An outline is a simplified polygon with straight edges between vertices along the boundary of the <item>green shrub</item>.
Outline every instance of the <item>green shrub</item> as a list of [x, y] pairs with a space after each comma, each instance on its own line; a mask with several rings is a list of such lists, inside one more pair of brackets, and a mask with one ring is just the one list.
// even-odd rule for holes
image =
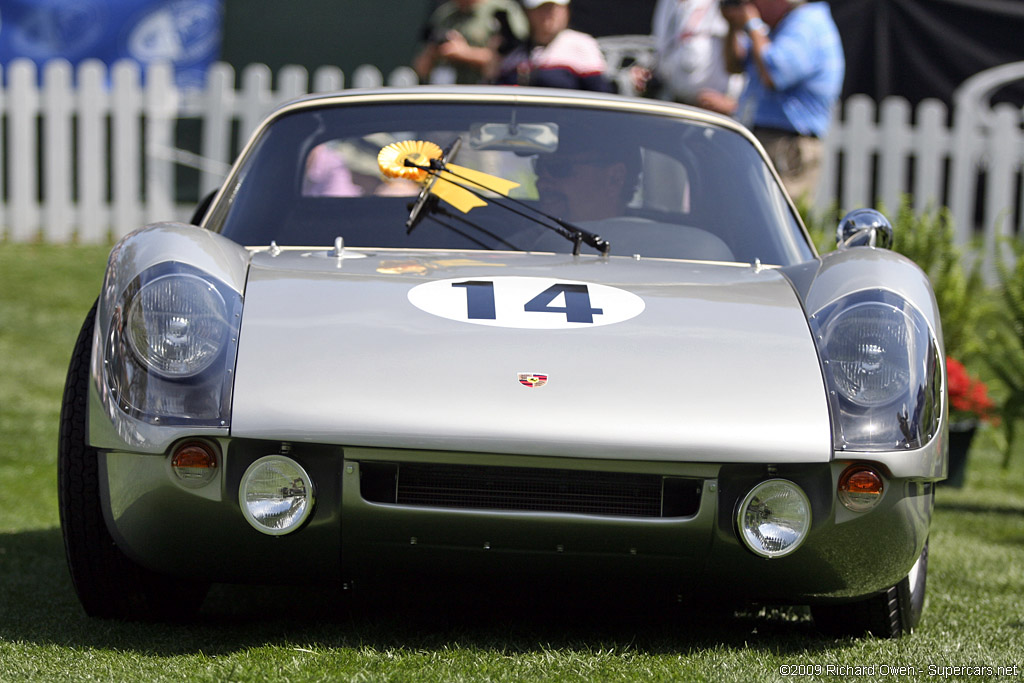
[[928, 276], [933, 288], [941, 318], [946, 355], [953, 357], [970, 366], [978, 358], [981, 347], [979, 325], [985, 306], [985, 287], [976, 250], [958, 248], [954, 243], [954, 232], [951, 213], [945, 208], [916, 213], [905, 199], [892, 222], [894, 230], [894, 250], [916, 262]]
[[1004, 395], [1000, 406], [1001, 422], [1005, 439], [1003, 444], [1004, 467], [1008, 466], [1010, 455], [1014, 447], [1018, 422], [1024, 418], [1024, 247], [1019, 241], [1011, 241], [1010, 246], [1013, 256], [1012, 264], [1007, 264], [1002, 249], [997, 251], [996, 266], [999, 281], [998, 298], [999, 305], [986, 318], [986, 330], [985, 339], [987, 350], [985, 360], [1001, 384]]

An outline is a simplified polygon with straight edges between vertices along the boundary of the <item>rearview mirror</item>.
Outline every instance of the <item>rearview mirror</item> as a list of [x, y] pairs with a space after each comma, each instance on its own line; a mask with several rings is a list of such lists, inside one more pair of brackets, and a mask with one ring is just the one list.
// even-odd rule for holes
[[513, 123], [485, 123], [473, 124], [470, 128], [469, 144], [472, 149], [516, 152], [524, 156], [539, 153], [556, 151], [558, 144], [558, 125], [554, 123], [527, 123], [521, 124]]

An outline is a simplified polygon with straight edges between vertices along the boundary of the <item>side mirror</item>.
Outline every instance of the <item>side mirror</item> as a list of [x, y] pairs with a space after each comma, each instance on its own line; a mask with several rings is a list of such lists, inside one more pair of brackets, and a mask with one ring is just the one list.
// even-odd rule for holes
[[857, 209], [848, 213], [838, 224], [836, 234], [836, 242], [839, 249], [868, 246], [889, 249], [893, 243], [893, 229], [887, 218], [875, 209]]

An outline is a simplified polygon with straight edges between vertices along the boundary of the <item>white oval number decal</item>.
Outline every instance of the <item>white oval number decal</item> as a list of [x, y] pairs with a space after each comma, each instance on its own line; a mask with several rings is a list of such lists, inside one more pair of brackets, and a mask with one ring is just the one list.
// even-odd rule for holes
[[548, 278], [503, 276], [499, 277], [462, 278], [433, 281], [418, 285], [408, 292], [409, 301], [418, 308], [428, 313], [448, 319], [483, 325], [527, 329], [577, 329], [623, 322], [640, 314], [646, 308], [643, 299], [633, 293], [606, 285]]

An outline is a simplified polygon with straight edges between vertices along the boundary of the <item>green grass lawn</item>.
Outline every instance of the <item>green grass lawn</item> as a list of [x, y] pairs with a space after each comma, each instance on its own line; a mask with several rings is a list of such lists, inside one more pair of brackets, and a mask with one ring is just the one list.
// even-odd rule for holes
[[[396, 585], [391, 593], [356, 601], [307, 589], [215, 587], [197, 623], [182, 625], [129, 624], [88, 619], [79, 608], [66, 570], [58, 521], [55, 465], [60, 394], [71, 349], [81, 321], [99, 290], [107, 250], [96, 248], [0, 244], [0, 413], [0, 681], [230, 681], [725, 680], [1014, 680], [994, 668], [1018, 666], [1018, 677], [1024, 678], [1024, 453], [1017, 453], [1009, 470], [1002, 470], [992, 433], [983, 433], [971, 456], [967, 485], [961, 490], [939, 489], [932, 530], [927, 610], [919, 630], [898, 642], [863, 639], [835, 640], [818, 637], [803, 610], [766, 608], [737, 614], [679, 609], [668, 606], [559, 603], [545, 606], [465, 592], [426, 591], [421, 585]], [[779, 669], [803, 666], [809, 676], [783, 677]], [[993, 667], [955, 672], [940, 667]], [[897, 667], [912, 667], [913, 673], [899, 674]]]

